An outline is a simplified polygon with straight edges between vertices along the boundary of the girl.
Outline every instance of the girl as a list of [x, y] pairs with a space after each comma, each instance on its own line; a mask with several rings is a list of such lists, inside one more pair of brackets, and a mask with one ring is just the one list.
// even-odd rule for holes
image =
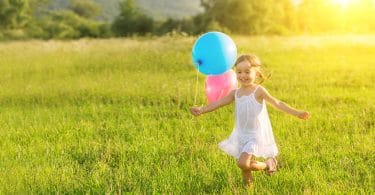
[[[295, 109], [270, 95], [266, 89], [260, 85], [265, 79], [260, 69], [262, 64], [256, 55], [241, 55], [235, 63], [235, 69], [240, 88], [232, 91], [225, 97], [204, 107], [192, 107], [190, 110], [193, 115], [198, 116], [205, 113], [213, 111], [234, 101], [235, 101], [235, 127], [229, 138], [219, 143], [219, 147], [228, 154], [236, 158], [238, 167], [242, 170], [243, 182], [248, 187], [252, 182], [252, 171], [265, 170], [270, 176], [276, 171], [277, 163], [276, 158], [278, 150], [274, 140], [272, 129], [269, 119], [265, 101], [280, 110], [304, 120], [308, 119], [310, 116], [308, 112]], [[254, 157], [260, 157], [267, 158], [265, 162], [256, 161]]]

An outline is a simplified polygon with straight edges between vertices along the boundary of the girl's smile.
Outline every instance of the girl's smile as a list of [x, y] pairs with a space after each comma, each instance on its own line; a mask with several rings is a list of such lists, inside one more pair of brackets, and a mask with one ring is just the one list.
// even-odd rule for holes
[[236, 65], [236, 73], [238, 82], [240, 83], [242, 87], [253, 86], [254, 82], [255, 81], [257, 72], [255, 68], [254, 69], [248, 61], [242, 61]]

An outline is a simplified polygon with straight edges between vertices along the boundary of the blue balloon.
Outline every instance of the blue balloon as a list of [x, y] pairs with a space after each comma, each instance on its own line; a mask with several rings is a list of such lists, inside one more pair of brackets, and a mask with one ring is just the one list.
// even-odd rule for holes
[[219, 32], [209, 32], [200, 36], [196, 41], [192, 49], [192, 58], [194, 66], [202, 73], [206, 75], [219, 75], [224, 73], [234, 66], [237, 56], [237, 49], [235, 44], [231, 38], [227, 35], [223, 33]]

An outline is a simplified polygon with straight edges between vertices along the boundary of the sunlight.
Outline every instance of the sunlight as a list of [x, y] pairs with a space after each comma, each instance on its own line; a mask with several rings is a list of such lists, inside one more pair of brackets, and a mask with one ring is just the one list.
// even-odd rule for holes
[[332, 0], [333, 3], [340, 6], [345, 9], [349, 6], [352, 1], [353, 0]]
[[[302, 0], [291, 0], [292, 4], [295, 6], [299, 6], [302, 2]], [[374, 0], [374, 1], [375, 1], [375, 0]]]

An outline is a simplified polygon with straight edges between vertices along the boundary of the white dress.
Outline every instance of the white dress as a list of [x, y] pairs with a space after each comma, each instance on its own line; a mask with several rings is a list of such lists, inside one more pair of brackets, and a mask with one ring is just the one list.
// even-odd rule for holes
[[278, 150], [274, 138], [271, 125], [268, 114], [264, 99], [261, 105], [256, 99], [254, 95], [259, 86], [257, 86], [255, 90], [249, 95], [244, 95], [238, 98], [238, 90], [236, 90], [235, 95], [235, 126], [229, 138], [219, 143], [219, 146], [223, 151], [237, 159], [239, 158], [241, 153], [245, 152], [253, 155], [257, 157], [261, 157], [265, 158], [277, 156]]

